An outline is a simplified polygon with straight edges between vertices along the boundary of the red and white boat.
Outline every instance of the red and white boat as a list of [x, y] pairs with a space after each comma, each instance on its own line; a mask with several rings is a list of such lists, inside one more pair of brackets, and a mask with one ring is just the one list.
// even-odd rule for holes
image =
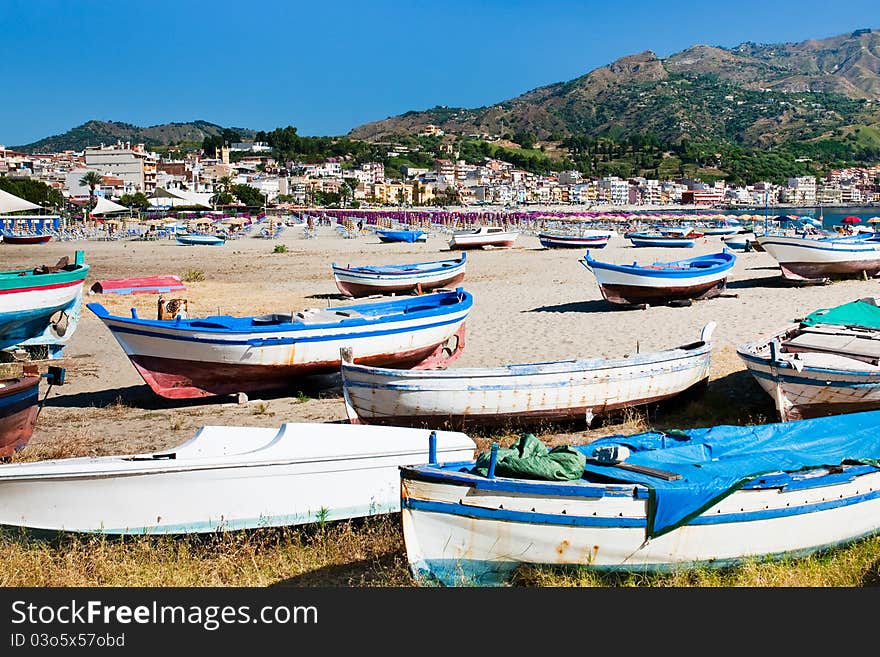
[[494, 247], [509, 247], [513, 245], [519, 234], [514, 231], [508, 231], [501, 227], [497, 226], [481, 226], [473, 230], [457, 231], [453, 232], [452, 238], [449, 242], [450, 249], [460, 249]]

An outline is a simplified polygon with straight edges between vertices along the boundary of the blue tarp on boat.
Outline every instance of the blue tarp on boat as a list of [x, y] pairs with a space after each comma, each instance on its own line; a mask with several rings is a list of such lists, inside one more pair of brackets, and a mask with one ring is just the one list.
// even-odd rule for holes
[[787, 472], [852, 463], [862, 463], [880, 467], [880, 410], [754, 426], [720, 426], [665, 433], [652, 431], [630, 436], [613, 436], [600, 439], [577, 448], [590, 457], [597, 447], [623, 445], [632, 451], [625, 460], [627, 464], [651, 467], [680, 475], [681, 479], [667, 480], [611, 466], [587, 464], [584, 471], [616, 480], [645, 485], [651, 489], [651, 507], [648, 514], [648, 537], [661, 535], [683, 524], [759, 475], [781, 471]]

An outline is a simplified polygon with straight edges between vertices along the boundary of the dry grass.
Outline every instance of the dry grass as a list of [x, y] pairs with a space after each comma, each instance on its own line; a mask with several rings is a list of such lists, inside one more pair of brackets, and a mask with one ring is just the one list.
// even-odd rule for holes
[[395, 515], [300, 528], [269, 529], [182, 537], [134, 537], [68, 536], [47, 540], [25, 535], [0, 534], [0, 557], [5, 564], [0, 576], [0, 586], [145, 586], [149, 587], [190, 586], [267, 586], [271, 585], [400, 586], [413, 584], [405, 562], [398, 525], [400, 516]]

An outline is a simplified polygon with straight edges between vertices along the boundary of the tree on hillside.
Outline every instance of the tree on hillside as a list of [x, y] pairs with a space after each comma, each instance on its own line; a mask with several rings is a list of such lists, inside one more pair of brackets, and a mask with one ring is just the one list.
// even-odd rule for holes
[[102, 175], [96, 171], [88, 171], [79, 179], [79, 184], [85, 186], [89, 186], [89, 204], [87, 210], [86, 217], [90, 219], [90, 212], [95, 203], [95, 190], [102, 180]]

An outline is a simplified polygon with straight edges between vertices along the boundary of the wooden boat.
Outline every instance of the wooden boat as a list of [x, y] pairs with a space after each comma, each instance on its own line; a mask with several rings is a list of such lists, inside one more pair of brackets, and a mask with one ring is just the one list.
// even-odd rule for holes
[[682, 236], [675, 234], [665, 234], [659, 231], [637, 231], [626, 234], [633, 246], [638, 247], [664, 247], [687, 248], [694, 247], [695, 243], [696, 237], [692, 235]]
[[90, 289], [93, 294], [127, 294], [150, 293], [164, 293], [185, 290], [185, 286], [179, 277], [171, 275], [163, 276], [136, 277], [121, 279], [106, 279], [95, 282]]
[[740, 225], [724, 224], [715, 224], [703, 227], [701, 232], [705, 235], [710, 236], [722, 236], [733, 235], [739, 233], [741, 229]]
[[427, 234], [420, 230], [377, 230], [376, 234], [382, 243], [402, 242], [406, 243], [427, 242]]
[[42, 532], [77, 532], [114, 535], [197, 533], [295, 525], [390, 513], [400, 511], [399, 466], [437, 459], [458, 461], [473, 458], [474, 442], [463, 433], [314, 423], [285, 423], [279, 428], [204, 426], [189, 441], [165, 451], [130, 455], [73, 458], [2, 465], [0, 469], [0, 526]]
[[40, 376], [34, 373], [25, 373], [20, 376], [0, 379], [0, 458], [5, 458], [11, 456], [26, 445], [32, 436], [37, 417]]
[[718, 296], [725, 288], [727, 279], [735, 264], [736, 257], [732, 252], [726, 251], [673, 262], [656, 262], [650, 265], [619, 265], [597, 261], [591, 257], [589, 251], [580, 261], [583, 266], [594, 274], [603, 297], [610, 302], [620, 304], [662, 304], [680, 300], [704, 299]]
[[[482, 454], [477, 461], [401, 467], [402, 523], [407, 558], [413, 573], [421, 582], [451, 585], [497, 585], [507, 583], [520, 565], [580, 568], [602, 571], [657, 572], [733, 566], [754, 559], [776, 559], [802, 556], [851, 542], [880, 532], [880, 469], [875, 465], [880, 457], [880, 411], [752, 426], [720, 426], [688, 430], [677, 436], [651, 431], [630, 436], [612, 436], [562, 450], [576, 479], [540, 480], [516, 474], [516, 459]], [[516, 450], [543, 458], [526, 437], [520, 441], [533, 451]], [[584, 457], [581, 476], [578, 453]]]
[[66, 342], [75, 330], [82, 304], [82, 286], [90, 267], [84, 263], [84, 252], [76, 250], [74, 263], [70, 264], [66, 256], [53, 266], [41, 266], [31, 269], [0, 271], [0, 350], [26, 343], [33, 343], [58, 345]]
[[438, 288], [452, 287], [464, 280], [466, 265], [466, 255], [464, 252], [459, 259], [396, 265], [377, 265], [350, 266], [343, 267], [334, 262], [332, 268], [335, 282], [338, 289], [344, 294], [355, 297], [413, 291], [420, 293]]
[[587, 421], [613, 410], [664, 400], [705, 385], [709, 375], [713, 322], [703, 328], [699, 341], [658, 352], [634, 354], [616, 358], [585, 358], [574, 360], [483, 368], [399, 370], [354, 364], [343, 355], [341, 370], [346, 411], [351, 423], [457, 427], [484, 425], [513, 425], [544, 421]]
[[849, 237], [803, 237], [772, 235], [763, 235], [757, 238], [758, 244], [778, 262], [783, 276], [788, 280], [807, 281], [858, 276], [873, 276], [880, 272], [880, 241], [863, 236]]
[[5, 232], [2, 236], [2, 241], [8, 244], [41, 244], [49, 242], [52, 238], [52, 234], [37, 234], [15, 233]]
[[739, 346], [737, 353], [760, 385], [774, 399], [780, 419], [784, 421], [823, 415], [880, 409], [880, 309], [876, 298], [865, 298], [830, 309], [817, 310], [800, 321], [790, 323], [755, 341]]
[[176, 241], [182, 245], [221, 245], [225, 244], [225, 238], [216, 235], [202, 234], [186, 234], [184, 235], [176, 235]]
[[296, 384], [305, 375], [338, 371], [340, 363], [339, 348], [350, 347], [357, 362], [406, 368], [450, 362], [459, 356], [464, 343], [464, 325], [472, 304], [472, 295], [459, 288], [452, 291], [366, 303], [258, 316], [236, 317], [225, 315], [157, 320], [140, 319], [133, 308], [131, 317], [113, 316], [99, 303], [90, 303], [86, 306], [104, 322], [146, 382], [157, 394], [169, 398], [192, 398], [280, 388]]
[[494, 247], [509, 247], [513, 245], [518, 236], [518, 232], [506, 231], [503, 227], [493, 226], [481, 226], [472, 230], [454, 231], [449, 242], [449, 249], [460, 249]]
[[542, 232], [538, 234], [539, 240], [541, 245], [547, 248], [604, 248], [613, 235], [612, 231], [590, 230], [577, 235], [559, 234]]

